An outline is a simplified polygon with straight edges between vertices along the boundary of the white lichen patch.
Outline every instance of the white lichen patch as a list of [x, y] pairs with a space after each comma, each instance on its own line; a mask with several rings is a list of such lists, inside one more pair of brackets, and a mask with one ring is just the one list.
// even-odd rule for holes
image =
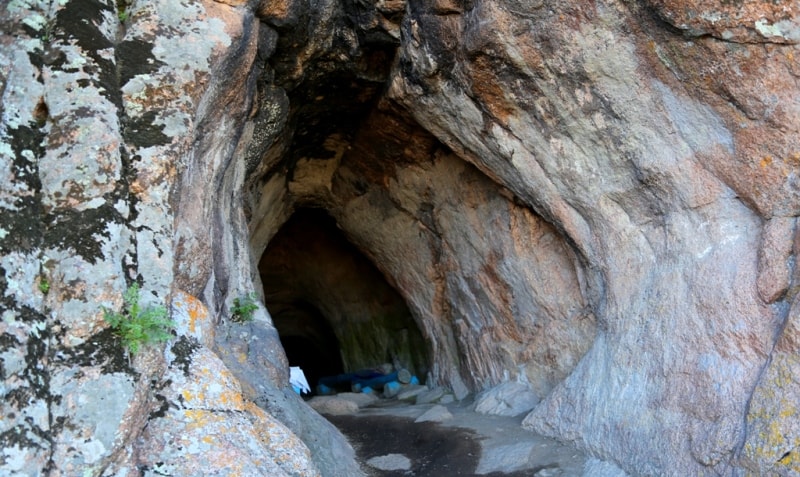
[[24, 174], [30, 172], [25, 170], [21, 171], [17, 170], [13, 162], [14, 156], [10, 146], [3, 138], [0, 133], [0, 207], [9, 211], [14, 211], [18, 210], [16, 203], [20, 198], [33, 196], [36, 192], [31, 190], [25, 182], [20, 180]]
[[8, 4], [7, 8], [10, 13], [27, 15], [32, 12], [43, 12], [47, 10], [50, 2], [46, 0], [11, 0]]
[[147, 74], [141, 74], [132, 78], [123, 85], [121, 89], [123, 96], [124, 107], [127, 114], [133, 117], [137, 117], [147, 111], [146, 106], [150, 96], [147, 92], [147, 87], [153, 80], [151, 76]]
[[41, 30], [47, 25], [47, 19], [44, 15], [34, 12], [27, 15], [22, 19], [22, 23], [26, 25], [35, 30]]
[[781, 38], [793, 42], [800, 41], [800, 25], [791, 20], [781, 20], [771, 25], [766, 19], [763, 18], [756, 21], [754, 25], [757, 32], [766, 38]]
[[110, 222], [106, 224], [107, 237], [95, 237], [101, 243], [101, 252], [104, 258], [93, 264], [71, 250], [52, 249], [46, 251], [53, 265], [49, 273], [51, 285], [60, 295], [60, 300], [51, 304], [52, 312], [59, 317], [60, 326], [66, 328], [69, 338], [63, 343], [69, 346], [76, 346], [106, 326], [103, 321], [103, 308], [118, 309], [121, 303], [121, 291], [125, 289], [124, 271], [120, 266], [123, 257], [130, 246], [130, 231], [122, 224]]
[[41, 305], [41, 296], [36, 287], [37, 279], [39, 272], [39, 263], [36, 255], [30, 253], [16, 252], [8, 252], [0, 256], [0, 269], [5, 270], [6, 284], [5, 296], [15, 298], [18, 305], [23, 306], [27, 306], [33, 309], [39, 309]]
[[[16, 348], [11, 348], [0, 354], [0, 360], [2, 361], [5, 374], [8, 377], [12, 376], [24, 370], [26, 366], [24, 349], [18, 347]], [[0, 324], [0, 330], [2, 330], [2, 326]]]
[[99, 67], [75, 42], [58, 46], [66, 57], [66, 64], [57, 68], [46, 67], [42, 73], [48, 91], [44, 99], [49, 111], [51, 132], [47, 152], [40, 162], [43, 204], [50, 208], [66, 207], [80, 210], [93, 207], [84, 204], [114, 190], [121, 173], [120, 144], [120, 129], [115, 105], [103, 96], [103, 88], [96, 86]]
[[166, 292], [171, 289], [173, 273], [173, 249], [169, 245], [173, 233], [172, 212], [168, 203], [171, 179], [168, 175], [169, 170], [159, 170], [160, 166], [171, 167], [171, 165], [154, 159], [153, 161], [145, 161], [153, 168], [140, 174], [142, 188], [139, 202], [136, 206], [138, 213], [136, 219], [132, 225], [136, 230], [137, 253], [139, 262], [139, 272], [143, 278], [145, 286], [155, 292], [159, 298], [154, 297], [151, 293], [143, 295], [143, 304], [153, 300], [159, 300], [162, 305]]
[[7, 85], [2, 97], [2, 122], [7, 131], [17, 129], [22, 126], [27, 126], [34, 121], [33, 113], [39, 100], [44, 94], [44, 85], [37, 81], [38, 71], [31, 63], [27, 52], [21, 48], [12, 51], [9, 57], [0, 52], [0, 69], [6, 76]]
[[156, 124], [164, 126], [162, 132], [168, 136], [172, 137], [176, 137], [187, 133], [191, 124], [191, 119], [188, 115], [178, 112], [167, 112], [154, 123]]
[[122, 420], [134, 397], [134, 384], [130, 376], [122, 373], [103, 374], [99, 367], [82, 367], [80, 374], [73, 368], [60, 369], [53, 372], [50, 386], [52, 390], [64, 397], [52, 406], [51, 411], [54, 416], [68, 416], [70, 424], [59, 435], [59, 441], [56, 449], [62, 462], [67, 459], [92, 465], [105, 457], [112, 450], [121, 426]]

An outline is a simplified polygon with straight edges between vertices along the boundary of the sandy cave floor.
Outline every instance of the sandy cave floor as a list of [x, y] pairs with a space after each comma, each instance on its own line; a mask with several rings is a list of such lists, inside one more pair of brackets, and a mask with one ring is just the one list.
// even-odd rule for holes
[[[575, 448], [525, 430], [520, 426], [524, 416], [510, 417], [482, 415], [472, 411], [472, 402], [453, 403], [446, 406], [454, 418], [441, 423], [428, 422], [414, 423], [415, 419], [434, 405], [413, 405], [392, 400], [383, 400], [362, 409], [355, 415], [324, 416], [345, 434], [355, 449], [364, 469], [371, 477], [430, 476], [490, 476], [581, 477], [586, 458]], [[381, 470], [366, 463], [373, 458], [392, 454], [404, 456], [410, 460], [409, 469]]]

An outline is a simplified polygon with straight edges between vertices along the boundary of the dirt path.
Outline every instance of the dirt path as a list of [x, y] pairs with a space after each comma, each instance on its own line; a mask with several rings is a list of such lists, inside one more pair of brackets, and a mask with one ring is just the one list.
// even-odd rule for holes
[[[413, 421], [431, 406], [400, 405], [364, 408], [354, 415], [325, 416], [348, 437], [363, 464], [364, 469], [373, 477], [427, 476], [434, 477], [460, 476], [519, 477], [525, 476], [546, 477], [579, 477], [583, 475], [584, 457], [573, 448], [524, 430], [519, 426], [523, 416], [515, 418], [482, 415], [474, 413], [468, 407], [455, 404], [448, 407], [454, 418], [443, 423]], [[398, 470], [380, 470], [367, 464], [371, 458], [390, 455], [403, 456], [409, 461], [406, 467]]]

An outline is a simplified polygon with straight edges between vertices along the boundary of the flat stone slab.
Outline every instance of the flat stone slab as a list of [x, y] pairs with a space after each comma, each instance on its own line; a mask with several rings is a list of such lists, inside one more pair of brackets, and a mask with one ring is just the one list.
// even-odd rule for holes
[[350, 400], [336, 396], [317, 396], [307, 401], [308, 405], [321, 414], [336, 415], [345, 415], [354, 414], [359, 411], [359, 406], [354, 402]]
[[417, 395], [416, 400], [417, 405], [423, 404], [427, 404], [436, 402], [446, 394], [445, 389], [441, 388], [436, 388], [429, 390], [425, 391]]
[[396, 395], [397, 400], [410, 400], [416, 398], [420, 394], [426, 391], [428, 387], [421, 385], [410, 385], [406, 387]]
[[407, 457], [401, 454], [386, 454], [388, 455], [379, 456], [368, 459], [366, 463], [372, 467], [380, 470], [389, 471], [409, 470], [411, 467], [411, 460]]
[[488, 447], [484, 448], [482, 453], [480, 462], [476, 471], [477, 474], [486, 474], [497, 471], [513, 472], [524, 469], [533, 450], [536, 443], [531, 441], [523, 441], [513, 444]]
[[426, 422], [443, 422], [449, 420], [453, 418], [453, 416], [446, 407], [440, 405], [436, 405], [418, 417], [415, 421], [415, 423]]
[[374, 403], [380, 399], [373, 394], [365, 393], [356, 393], [346, 392], [344, 393], [340, 393], [334, 396], [337, 398], [343, 399], [354, 403], [360, 408], [368, 406]]
[[527, 412], [534, 408], [539, 402], [539, 398], [535, 395], [527, 384], [515, 382], [506, 382], [480, 394], [476, 399], [475, 406], [475, 411], [482, 414], [505, 416], [516, 416]]

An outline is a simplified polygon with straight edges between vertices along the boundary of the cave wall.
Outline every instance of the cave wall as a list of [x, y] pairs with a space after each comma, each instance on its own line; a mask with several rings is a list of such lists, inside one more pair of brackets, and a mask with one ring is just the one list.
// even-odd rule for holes
[[[793, 396], [800, 394], [800, 305], [797, 298], [800, 203], [797, 2], [595, 1], [565, 2], [417, 1], [132, 1], [121, 18], [116, 2], [95, 0], [30, 1], [1, 4], [0, 95], [0, 246], [2, 473], [107, 474], [163, 472], [193, 476], [197, 469], [277, 475], [359, 475], [352, 451], [340, 435], [287, 388], [287, 361], [267, 309], [260, 307], [252, 324], [232, 324], [228, 310], [233, 298], [261, 290], [257, 260], [297, 207], [324, 208], [404, 299], [429, 346], [432, 383], [449, 386], [461, 397], [509, 379], [526, 380], [544, 401], [524, 420], [524, 427], [571, 442], [631, 475], [793, 475], [800, 471], [800, 420]], [[174, 340], [128, 359], [102, 319], [102, 307], [119, 308], [122, 293], [133, 280], [142, 283], [144, 304], [166, 303], [177, 326]]]
[[[295, 212], [271, 241], [258, 266], [264, 290], [264, 301], [284, 344], [286, 337], [307, 337], [325, 347], [334, 346], [332, 359], [341, 361], [339, 372], [313, 376], [303, 367], [309, 382], [315, 385], [319, 377], [372, 368], [384, 363], [390, 363], [424, 379], [428, 369], [427, 347], [418, 327], [402, 297], [386, 281], [379, 271], [341, 233], [332, 217], [320, 209], [302, 209]], [[333, 336], [325, 338], [326, 327]], [[304, 353], [311, 353], [314, 348], [310, 347]]]
[[[526, 419], [524, 426], [551, 435], [575, 440], [592, 453], [614, 460], [626, 471], [640, 475], [730, 473], [742, 453], [757, 462], [758, 471], [796, 472], [796, 414], [775, 396], [766, 413], [747, 407], [754, 388], [766, 386], [777, 396], [797, 384], [760, 381], [787, 320], [797, 320], [791, 253], [799, 206], [796, 168], [798, 113], [795, 53], [796, 5], [735, 7], [722, 2], [700, 7], [690, 2], [557, 2], [551, 4], [477, 1], [445, 11], [424, 2], [410, 2], [403, 30], [407, 34], [388, 96], [403, 104], [416, 120], [456, 153], [502, 184], [559, 230], [574, 247], [585, 272], [588, 301], [598, 321], [599, 334], [578, 367]], [[738, 30], [719, 25], [719, 37], [701, 21], [682, 22], [696, 14], [705, 19], [737, 17]], [[747, 434], [767, 421], [779, 429], [773, 435]]]
[[332, 190], [338, 202], [332, 209], [353, 241], [371, 254], [376, 264], [391, 277], [414, 311], [433, 347], [433, 381], [448, 385], [461, 395], [490, 387], [505, 380], [518, 378], [528, 381], [541, 398], [571, 371], [588, 348], [595, 333], [594, 318], [582, 296], [580, 271], [573, 254], [555, 230], [473, 167], [460, 159], [403, 115], [385, 104], [368, 119], [332, 180]]
[[[630, 473], [640, 475], [726, 473], [745, 468], [758, 472], [794, 473], [798, 431], [795, 410], [783, 396], [797, 391], [794, 323], [796, 319], [797, 153], [796, 6], [788, 2], [758, 5], [684, 2], [408, 2], [400, 27], [399, 55], [386, 79], [389, 89], [357, 134], [329, 136], [330, 155], [296, 162], [303, 178], [314, 177], [313, 186], [288, 175], [290, 194], [330, 210], [353, 243], [367, 253], [403, 294], [433, 345], [433, 378], [463, 394], [523, 373], [547, 398], [525, 421], [525, 427], [574, 442]], [[296, 79], [337, 36], [338, 31], [322, 29], [305, 43], [307, 55], [292, 64]], [[550, 255], [514, 233], [513, 223], [552, 233]], [[542, 321], [566, 331], [567, 336], [539, 332]], [[525, 353], [526, 343], [539, 339], [535, 350], [551, 348], [550, 354]], [[476, 182], [457, 176], [467, 160]], [[471, 202], [483, 182], [490, 192]], [[359, 2], [368, 18], [371, 4]], [[551, 288], [554, 269], [561, 282]]]

